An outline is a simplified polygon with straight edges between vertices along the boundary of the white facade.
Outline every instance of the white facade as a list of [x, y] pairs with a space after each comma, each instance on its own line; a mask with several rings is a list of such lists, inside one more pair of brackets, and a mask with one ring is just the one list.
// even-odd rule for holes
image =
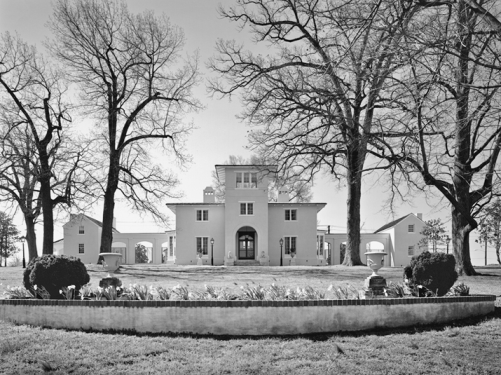
[[[197, 264], [197, 254], [201, 251], [203, 264], [222, 265], [229, 254], [236, 260], [258, 260], [262, 258], [269, 259], [269, 265], [290, 264], [291, 253], [296, 253], [296, 265], [316, 265], [325, 264], [325, 259], [317, 257], [316, 242], [316, 233], [317, 213], [326, 205], [322, 203], [289, 203], [281, 192], [280, 203], [268, 203], [268, 173], [264, 166], [232, 165], [216, 165], [217, 176], [225, 185], [225, 203], [215, 203], [213, 192], [211, 188], [204, 189], [204, 203], [174, 203], [166, 205], [176, 214], [176, 225], [177, 251], [176, 264]], [[281, 247], [280, 238], [283, 242]]]
[[[203, 202], [193, 203], [170, 203], [166, 205], [176, 216], [175, 230], [158, 233], [121, 233], [114, 229], [112, 251], [122, 254], [122, 264], [133, 264], [137, 262], [135, 248], [138, 242], [147, 248], [148, 262], [154, 264], [171, 263], [183, 265], [200, 265], [199, 254], [203, 265], [223, 265], [229, 255], [236, 260], [267, 260], [263, 264], [274, 266], [291, 264], [292, 254], [296, 265], [333, 265], [342, 263], [341, 248], [347, 239], [346, 234], [328, 233], [317, 229], [317, 214], [324, 207], [325, 203], [290, 203], [286, 192], [279, 191], [277, 203], [268, 202], [268, 186], [269, 166], [229, 165], [216, 165], [219, 180], [225, 185], [225, 203], [216, 203], [214, 191], [211, 187], [204, 189]], [[409, 214], [383, 226], [374, 233], [361, 233], [360, 258], [365, 263], [365, 252], [372, 249], [381, 249], [389, 253], [385, 258], [385, 266], [406, 266], [413, 256], [421, 253], [417, 243], [424, 237], [420, 234], [425, 225], [420, 214]], [[54, 242], [54, 253], [77, 256], [85, 263], [97, 263], [100, 250], [102, 223], [83, 214], [71, 216], [70, 221], [64, 225], [64, 241]]]

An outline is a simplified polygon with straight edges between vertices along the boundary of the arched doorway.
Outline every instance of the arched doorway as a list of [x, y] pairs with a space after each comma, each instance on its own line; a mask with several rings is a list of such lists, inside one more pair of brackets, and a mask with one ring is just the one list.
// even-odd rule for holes
[[252, 260], [256, 259], [256, 255], [257, 233], [252, 227], [246, 226], [239, 229], [237, 233], [237, 255], [238, 259], [243, 260]]

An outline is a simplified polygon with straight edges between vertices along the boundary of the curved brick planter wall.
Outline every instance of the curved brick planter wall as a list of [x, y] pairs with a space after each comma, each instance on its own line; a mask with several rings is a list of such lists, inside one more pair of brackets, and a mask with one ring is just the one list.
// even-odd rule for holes
[[343, 331], [350, 331], [411, 326], [422, 324], [442, 323], [459, 319], [487, 314], [494, 311], [495, 296], [487, 295], [459, 297], [351, 300], [279, 301], [81, 301], [45, 300], [0, 300], [0, 319], [16, 323], [58, 328], [104, 330], [132, 330], [138, 332], [165, 332], [228, 335], [286, 335]]

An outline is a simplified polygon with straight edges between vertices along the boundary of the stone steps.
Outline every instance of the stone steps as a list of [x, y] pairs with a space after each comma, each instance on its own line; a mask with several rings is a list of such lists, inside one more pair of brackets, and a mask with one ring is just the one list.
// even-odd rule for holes
[[256, 260], [235, 260], [235, 266], [260, 266], [260, 262]]

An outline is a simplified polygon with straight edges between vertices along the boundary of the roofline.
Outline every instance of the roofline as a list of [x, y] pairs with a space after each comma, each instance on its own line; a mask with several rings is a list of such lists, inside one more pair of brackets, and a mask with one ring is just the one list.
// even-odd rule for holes
[[[421, 219], [414, 213], [410, 213], [398, 219], [391, 221], [391, 222], [384, 225], [378, 229], [374, 232], [372, 233], [375, 234], [379, 233], [382, 231], [390, 229], [394, 227], [401, 222], [411, 215], [412, 215], [416, 218], [424, 223], [425, 223], [425, 221]], [[389, 226], [386, 226], [390, 224], [393, 224]]]

